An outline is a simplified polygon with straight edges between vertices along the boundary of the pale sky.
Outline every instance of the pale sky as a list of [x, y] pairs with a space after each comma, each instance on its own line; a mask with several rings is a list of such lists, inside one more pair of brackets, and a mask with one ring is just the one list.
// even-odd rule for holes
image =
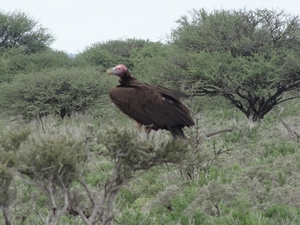
[[171, 29], [176, 28], [175, 21], [182, 16], [187, 15], [189, 10], [203, 8], [207, 10], [222, 9], [239, 9], [243, 8], [250, 9], [260, 8], [277, 9], [284, 9], [285, 11], [294, 15], [300, 15], [300, 0], [212, 0], [2, 0], [0, 4], [0, 10], [7, 12], [11, 12], [17, 10], [24, 12], [40, 23], [44, 27], [49, 29], [56, 38], [56, 41], [50, 46], [56, 50], [61, 50], [70, 53], [78, 53], [94, 43], [124, 38], [148, 39], [152, 41], [156, 41], [163, 40], [165, 36], [171, 32]]

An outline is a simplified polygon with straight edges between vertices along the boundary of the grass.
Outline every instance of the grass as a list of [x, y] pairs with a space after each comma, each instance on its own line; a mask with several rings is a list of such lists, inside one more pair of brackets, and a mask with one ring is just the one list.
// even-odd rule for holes
[[[300, 195], [299, 191], [300, 181], [300, 160], [299, 143], [291, 139], [288, 132], [277, 117], [279, 110], [275, 110], [269, 113], [261, 123], [251, 123], [237, 110], [216, 99], [209, 105], [197, 111], [197, 102], [191, 102], [187, 104], [194, 104], [193, 116], [198, 125], [185, 131], [191, 143], [201, 147], [204, 160], [192, 165], [187, 162], [183, 165], [162, 165], [136, 174], [135, 178], [121, 189], [117, 196], [114, 207], [115, 220], [112, 224], [221, 224], [300, 224]], [[104, 145], [92, 141], [98, 134], [103, 132], [109, 127], [117, 127], [134, 129], [134, 124], [118, 111], [113, 108], [108, 110], [113, 117], [105, 115], [96, 118], [89, 115], [78, 114], [68, 119], [60, 120], [54, 116], [46, 118], [43, 125], [47, 127], [51, 126], [53, 132], [58, 131], [72, 134], [72, 130], [80, 133], [82, 138], [91, 140], [88, 146], [91, 156], [87, 164], [86, 180], [96, 196], [101, 193], [102, 187], [98, 185], [110, 176], [113, 166], [106, 156]], [[28, 216], [24, 224], [39, 223], [37, 212], [47, 205], [47, 201], [37, 189], [31, 187], [28, 193], [28, 186], [16, 179], [12, 188], [19, 191], [11, 203], [11, 215], [16, 216], [26, 212]], [[281, 117], [289, 123], [295, 130], [300, 129], [298, 115], [300, 104], [295, 100], [287, 104], [283, 104], [284, 110]], [[75, 215], [69, 214], [61, 218], [60, 224], [81, 224], [79, 217]], [[170, 136], [166, 131], [151, 132], [151, 138], [158, 141], [168, 140]], [[233, 131], [206, 138], [205, 134], [224, 129], [233, 129]], [[42, 125], [34, 122], [31, 124], [34, 136], [42, 131]], [[2, 131], [12, 124], [9, 121], [2, 119], [0, 125]], [[143, 133], [137, 137], [144, 141], [146, 137]], [[209, 100], [203, 99], [202, 107]], [[0, 225], [4, 221], [0, 213]], [[20, 218], [14, 217], [18, 225]]]

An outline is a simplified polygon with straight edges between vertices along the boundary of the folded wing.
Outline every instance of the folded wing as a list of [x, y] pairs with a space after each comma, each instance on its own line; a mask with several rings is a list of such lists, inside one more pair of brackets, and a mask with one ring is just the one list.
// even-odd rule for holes
[[127, 87], [117, 87], [112, 89], [109, 94], [111, 99], [116, 106], [124, 113], [139, 123], [148, 127], [154, 130], [163, 129], [169, 130], [172, 134], [174, 136], [184, 137], [182, 128], [186, 126], [193, 126], [194, 122], [190, 116], [189, 110], [179, 100], [184, 94], [178, 91], [174, 91], [164, 88], [155, 86], [155, 87], [147, 85], [139, 85], [141, 86]]

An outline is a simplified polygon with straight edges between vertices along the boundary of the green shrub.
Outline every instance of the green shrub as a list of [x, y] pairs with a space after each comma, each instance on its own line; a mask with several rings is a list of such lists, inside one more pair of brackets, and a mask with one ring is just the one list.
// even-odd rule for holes
[[19, 54], [11, 56], [7, 59], [7, 72], [10, 74], [26, 73], [33, 72], [40, 72], [41, 70], [48, 69], [64, 67], [67, 67], [71, 65], [72, 61], [72, 59], [68, 57], [66, 53], [58, 51], [54, 51], [46, 50], [48, 51], [44, 51], [32, 54]]
[[136, 195], [138, 194], [127, 189], [123, 188], [124, 189], [120, 189], [119, 196], [118, 196], [123, 202], [124, 200], [124, 205], [132, 205], [132, 203], [136, 200], [138, 196]]
[[7, 82], [11, 82], [17, 74], [23, 73], [27, 74], [33, 72], [40, 72], [44, 70], [55, 69], [64, 67], [68, 68], [71, 66], [75, 65], [74, 60], [65, 53], [60, 51], [48, 50], [41, 51], [36, 53], [27, 54], [21, 49], [15, 48], [5, 49], [0, 47], [0, 83]]
[[103, 74], [99, 73], [96, 68], [84, 68], [80, 69], [76, 68], [68, 69], [64, 68], [50, 71], [45, 71], [41, 73], [34, 73], [23, 75], [18, 75], [13, 82], [4, 84], [2, 84], [0, 91], [0, 107], [5, 114], [13, 116], [21, 115], [25, 118], [29, 119], [36, 116], [41, 116], [53, 113], [61, 116], [62, 118], [67, 115], [70, 115], [74, 112], [84, 112], [90, 107], [95, 105], [101, 103], [103, 95], [106, 98], [109, 88], [109, 78]]
[[99, 43], [95, 43], [87, 48], [80, 54], [74, 60], [75, 64], [78, 63], [83, 63], [87, 65], [96, 66], [102, 66], [105, 72], [106, 69], [121, 63], [127, 65], [130, 70], [135, 65], [130, 58], [132, 52], [138, 51], [143, 48], [146, 43], [149, 43], [145, 40], [139, 39], [120, 39], [118, 40], [110, 40], [106, 42]]
[[276, 157], [281, 155], [282, 156], [286, 156], [295, 153], [297, 150], [299, 148], [297, 143], [293, 142], [283, 142], [279, 143], [273, 142], [272, 143], [268, 143], [264, 144], [265, 147], [263, 151], [263, 156], [266, 157], [272, 156]]
[[137, 211], [127, 210], [123, 210], [122, 213], [121, 217], [120, 217], [116, 220], [116, 224], [125, 225], [142, 225], [140, 224], [146, 225], [150, 225], [155, 224], [157, 223], [153, 223], [153, 219], [147, 215], [143, 214], [142, 212], [138, 210]]
[[275, 220], [292, 220], [293, 216], [293, 211], [290, 207], [283, 205], [272, 205], [274, 206], [270, 206], [265, 212], [264, 216], [270, 218], [274, 219]]

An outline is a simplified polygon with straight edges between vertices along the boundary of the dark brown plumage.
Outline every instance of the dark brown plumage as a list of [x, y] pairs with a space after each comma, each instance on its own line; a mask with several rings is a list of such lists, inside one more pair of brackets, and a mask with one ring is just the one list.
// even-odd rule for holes
[[180, 138], [185, 138], [182, 128], [186, 126], [189, 127], [195, 125], [190, 115], [189, 109], [180, 102], [180, 97], [187, 97], [184, 93], [175, 90], [171, 90], [160, 86], [156, 86], [141, 82], [131, 76], [126, 66], [122, 64], [108, 70], [107, 73], [118, 75], [120, 79], [119, 81], [120, 85], [110, 90], [109, 95], [112, 101], [120, 110], [138, 123], [140, 128], [143, 124], [148, 133], [152, 130], [164, 129], [169, 131], [175, 139]]

